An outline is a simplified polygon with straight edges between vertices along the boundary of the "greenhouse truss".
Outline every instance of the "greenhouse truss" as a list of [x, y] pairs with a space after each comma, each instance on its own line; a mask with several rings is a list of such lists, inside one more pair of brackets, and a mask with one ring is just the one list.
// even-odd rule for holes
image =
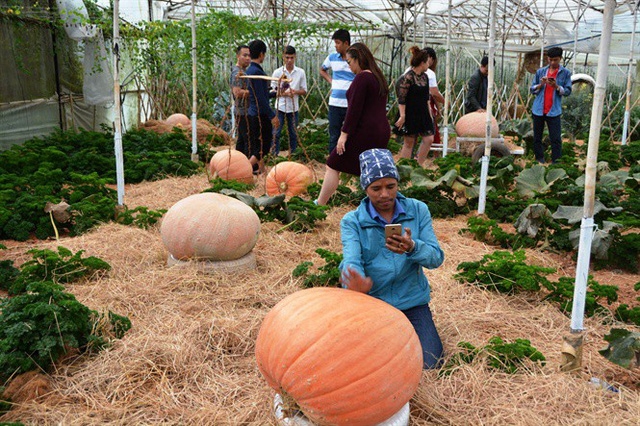
[[[388, 40], [393, 43], [396, 56], [404, 43], [440, 46], [441, 50], [456, 49], [473, 58], [489, 51], [490, 21], [490, 1], [484, 0], [290, 0], [286, 1], [222, 0], [139, 0], [135, 1], [120, 1], [120, 20], [136, 25], [144, 21], [191, 20], [192, 7], [197, 18], [212, 11], [230, 11], [234, 14], [263, 20], [267, 19], [347, 24], [354, 29], [355, 40]], [[111, 124], [113, 120], [113, 102], [87, 102], [89, 91], [93, 88], [97, 99], [112, 91], [111, 60], [101, 76], [86, 71], [93, 66], [85, 64], [84, 88], [78, 86], [78, 80], [63, 58], [52, 59], [53, 44], [65, 41], [54, 40], [47, 26], [31, 25], [22, 42], [4, 18], [0, 23], [0, 31], [3, 41], [0, 53], [6, 76], [0, 84], [0, 147], [4, 148], [34, 136], [49, 133], [52, 129], [81, 127], [99, 130], [101, 123]], [[587, 58], [596, 65], [601, 35], [605, 1], [587, 0], [495, 0], [496, 9], [494, 22], [496, 55], [502, 58], [531, 53], [539, 61], [541, 50], [552, 45], [562, 46], [573, 65], [578, 57]], [[630, 50], [630, 43], [635, 26], [638, 1], [616, 1], [609, 60], [624, 75], [640, 52], [638, 37]], [[20, 1], [0, 0], [0, 17], [7, 18], [12, 5], [23, 4], [23, 22], [31, 23], [50, 18], [52, 11], [77, 4], [80, 0]], [[137, 110], [141, 94], [124, 91], [122, 97], [126, 128], [135, 124], [141, 115]], [[26, 44], [38, 46], [26, 61], [16, 61], [15, 56]], [[112, 2], [108, 0], [86, 0], [107, 9]], [[92, 48], [110, 51], [110, 39], [105, 44], [96, 43]], [[135, 77], [125, 73], [119, 82], [122, 86]], [[31, 76], [20, 75], [20, 67], [28, 68]], [[405, 63], [400, 57], [396, 66], [400, 69]], [[441, 85], [446, 80], [441, 72]], [[98, 85], [105, 89], [98, 93]]]

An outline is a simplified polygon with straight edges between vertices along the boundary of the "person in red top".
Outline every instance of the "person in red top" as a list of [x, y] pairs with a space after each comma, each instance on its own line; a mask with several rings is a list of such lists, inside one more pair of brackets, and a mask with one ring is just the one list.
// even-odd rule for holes
[[318, 205], [325, 205], [338, 187], [340, 172], [359, 176], [361, 171], [359, 157], [362, 152], [374, 148], [387, 148], [391, 133], [391, 128], [386, 113], [386, 107], [388, 96], [388, 85], [370, 50], [363, 43], [355, 43], [349, 47], [346, 53], [346, 60], [352, 72], [356, 75], [346, 94], [348, 105], [346, 115], [336, 147], [332, 151], [327, 161], [325, 176], [319, 196], [316, 201]]
[[545, 163], [544, 148], [542, 144], [542, 137], [545, 123], [547, 124], [552, 151], [551, 160], [555, 164], [562, 155], [561, 122], [562, 107], [561, 102], [563, 96], [569, 96], [572, 90], [571, 73], [568, 69], [560, 65], [563, 50], [559, 47], [552, 47], [547, 50], [548, 65], [537, 70], [529, 92], [537, 96], [534, 100], [532, 110], [534, 138], [533, 148], [536, 160], [540, 163]]

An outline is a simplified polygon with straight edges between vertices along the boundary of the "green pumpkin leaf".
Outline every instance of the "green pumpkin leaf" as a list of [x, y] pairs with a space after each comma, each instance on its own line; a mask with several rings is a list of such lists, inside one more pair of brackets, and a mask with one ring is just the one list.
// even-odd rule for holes
[[632, 332], [624, 329], [617, 329], [613, 328], [604, 338], [609, 344], [607, 348], [599, 351], [599, 353], [612, 362], [623, 367], [630, 369], [640, 365], [640, 333], [636, 332]]
[[568, 173], [563, 169], [548, 169], [541, 165], [534, 165], [533, 167], [523, 170], [518, 177], [515, 178], [516, 182], [516, 189], [520, 195], [527, 197], [534, 197], [538, 194], [547, 193], [556, 181], [566, 178]]

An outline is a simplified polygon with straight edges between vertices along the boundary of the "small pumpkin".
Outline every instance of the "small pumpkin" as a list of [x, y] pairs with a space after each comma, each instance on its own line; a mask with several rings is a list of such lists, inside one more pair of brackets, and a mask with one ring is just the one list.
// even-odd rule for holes
[[182, 127], [188, 127], [191, 125], [191, 121], [189, 117], [184, 114], [178, 113], [169, 116], [165, 121], [165, 123], [173, 127], [175, 126]]
[[337, 288], [318, 287], [294, 292], [278, 303], [266, 316], [259, 331], [255, 350], [259, 369], [269, 385], [286, 399], [293, 399], [307, 418], [319, 424], [372, 425], [388, 419], [410, 400], [417, 388], [422, 374], [422, 349], [414, 328], [403, 313], [385, 302], [363, 293]]
[[237, 199], [217, 193], [201, 193], [184, 198], [172, 206], [164, 216], [160, 229], [162, 240], [166, 248], [176, 259], [181, 260], [196, 258], [214, 260], [236, 260], [250, 252], [256, 244], [260, 229], [260, 221], [253, 209]]
[[252, 165], [246, 156], [241, 152], [234, 149], [223, 149], [215, 154], [210, 161], [210, 173], [215, 177], [219, 177], [224, 180], [235, 180], [244, 183], [252, 183], [254, 182]]
[[265, 188], [268, 195], [273, 196], [281, 194], [288, 196], [295, 196], [304, 193], [309, 185], [313, 182], [313, 175], [311, 170], [306, 166], [296, 162], [286, 161], [277, 164], [270, 170], [266, 178]]
[[[476, 111], [467, 114], [461, 117], [457, 122], [455, 126], [456, 135], [459, 137], [485, 137], [486, 133], [486, 112], [480, 112]], [[495, 138], [499, 137], [499, 127], [496, 119], [492, 115], [491, 120], [491, 137]]]

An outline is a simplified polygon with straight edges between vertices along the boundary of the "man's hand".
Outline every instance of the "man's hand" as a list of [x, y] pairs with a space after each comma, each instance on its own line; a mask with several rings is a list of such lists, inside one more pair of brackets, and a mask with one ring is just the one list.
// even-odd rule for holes
[[347, 266], [347, 269], [342, 273], [341, 278], [341, 282], [347, 289], [367, 294], [371, 290], [372, 286], [372, 281], [370, 277], [364, 277], [354, 270]]
[[413, 250], [415, 246], [415, 242], [411, 237], [411, 232], [410, 228], [406, 227], [404, 235], [393, 235], [387, 238], [385, 247], [391, 251], [398, 254], [404, 254]]
[[280, 124], [280, 122], [277, 115], [273, 117], [271, 121], [272, 125], [273, 128], [275, 129], [279, 128]]

